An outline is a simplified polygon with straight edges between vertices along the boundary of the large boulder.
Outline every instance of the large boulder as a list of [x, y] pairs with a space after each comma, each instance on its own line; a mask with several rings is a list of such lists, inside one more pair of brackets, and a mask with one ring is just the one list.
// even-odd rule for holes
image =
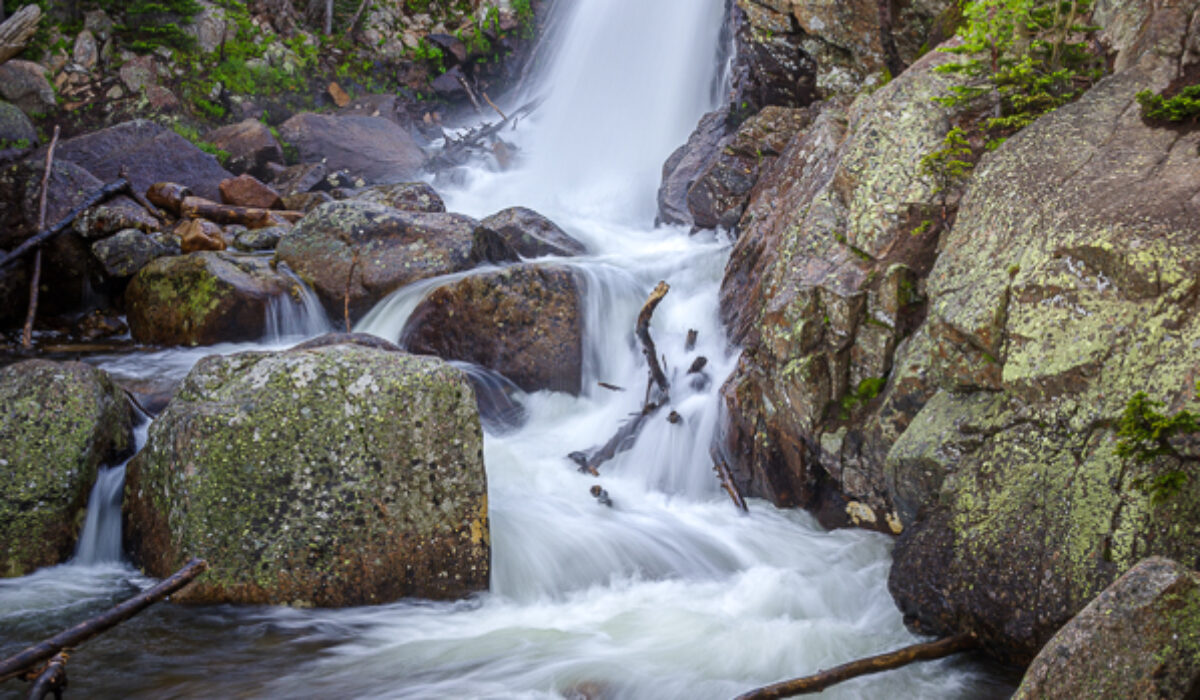
[[137, 229], [125, 229], [112, 236], [98, 241], [91, 245], [92, 252], [108, 277], [112, 279], [122, 279], [131, 277], [153, 260], [162, 257], [181, 255], [181, 251], [178, 239], [171, 234], [161, 233], [147, 234]]
[[[882, 89], [859, 97], [847, 110], [837, 101], [822, 103], [819, 116], [789, 142], [780, 156], [763, 169], [738, 226], [739, 237], [728, 263], [721, 289], [721, 312], [733, 341], [747, 348], [722, 391], [728, 420], [715, 448], [745, 492], [779, 504], [818, 508], [827, 525], [854, 523], [887, 531], [899, 529], [884, 476], [884, 461], [896, 423], [905, 421], [879, 396], [894, 367], [908, 367], [896, 356], [923, 313], [916, 279], [931, 267], [939, 227], [919, 225], [938, 208], [934, 184], [919, 171], [920, 157], [938, 148], [951, 126], [949, 111], [931, 99], [944, 93], [956, 78], [934, 70], [954, 58], [935, 51]], [[897, 381], [906, 400], [898, 410], [909, 416], [924, 402], [924, 385]]]
[[70, 557], [82, 525], [89, 493], [100, 466], [117, 460], [133, 451], [132, 414], [127, 400], [105, 372], [81, 363], [28, 360], [0, 369], [0, 462], [0, 577], [22, 576], [39, 567], [57, 564]]
[[1138, 563], [1092, 601], [1050, 639], [1027, 669], [1013, 700], [1075, 700], [1081, 698], [1192, 698], [1200, 686], [1200, 574], [1166, 558], [1152, 557]]
[[403, 597], [454, 598], [488, 588], [489, 530], [481, 429], [470, 385], [461, 372], [441, 361], [342, 340], [334, 344], [318, 343], [278, 353], [255, 352], [201, 359], [151, 428], [146, 446], [128, 466], [124, 509], [126, 547], [150, 575], [166, 576], [194, 555], [208, 560], [209, 573], [178, 596], [185, 601], [330, 606], [380, 604]]
[[548, 389], [576, 394], [581, 390], [582, 328], [578, 283], [573, 272], [563, 267], [535, 264], [520, 264], [489, 273], [471, 276], [439, 288], [428, 295], [412, 313], [401, 336], [401, 342], [411, 352], [467, 361], [495, 370], [526, 391]]
[[168, 181], [186, 185], [196, 195], [215, 201], [220, 200], [219, 183], [231, 176], [212, 155], [207, 154], [172, 130], [147, 120], [134, 120], [63, 141], [56, 149], [56, 158], [74, 162], [102, 180], [112, 182], [124, 167], [131, 185], [136, 191], [144, 193], [153, 183]]
[[205, 345], [227, 341], [257, 340], [263, 336], [272, 303], [291, 303], [286, 297], [299, 298], [298, 283], [274, 269], [269, 258], [223, 252], [198, 252], [158, 258], [138, 270], [124, 292], [128, 321], [133, 338], [139, 342], [166, 345]]
[[688, 191], [699, 177], [714, 161], [724, 140], [730, 132], [729, 113], [725, 108], [704, 115], [686, 142], [672, 153], [663, 165], [661, 182], [657, 195], [658, 212], [655, 223], [673, 225], [693, 225], [693, 220], [687, 204]]
[[285, 263], [314, 289], [332, 316], [339, 319], [344, 313], [345, 298], [348, 291], [351, 318], [359, 318], [387, 294], [403, 286], [422, 279], [467, 269], [475, 263], [473, 255], [477, 222], [463, 214], [408, 212], [369, 202], [338, 201], [323, 205], [307, 215], [277, 245], [276, 258]]
[[269, 174], [268, 163], [282, 164], [285, 160], [281, 146], [267, 125], [256, 119], [247, 119], [241, 122], [221, 127], [211, 132], [206, 136], [206, 140], [230, 154], [226, 164], [230, 171], [236, 174], [249, 173], [260, 178], [265, 178]]
[[32, 116], [48, 115], [58, 109], [54, 89], [46, 77], [46, 68], [36, 63], [27, 60], [11, 59], [0, 64], [0, 97], [16, 105], [26, 114]]
[[444, 202], [430, 184], [422, 182], [408, 182], [367, 187], [353, 198], [357, 201], [372, 202], [407, 211], [435, 213], [447, 211]]
[[0, 151], [11, 148], [27, 148], [38, 145], [38, 137], [36, 129], [25, 113], [13, 104], [0, 100]]
[[997, 653], [1026, 663], [1056, 630], [1121, 573], [1149, 554], [1195, 563], [1200, 554], [1200, 473], [1197, 451], [1181, 443], [1148, 460], [1119, 456], [1117, 426], [1138, 391], [1163, 404], [1162, 414], [1200, 408], [1195, 392], [1200, 325], [1195, 303], [1200, 269], [1200, 169], [1195, 167], [1200, 131], [1157, 128], [1143, 122], [1135, 95], [1142, 90], [1160, 91], [1196, 62], [1197, 24], [1188, 22], [1200, 4], [1194, 1], [1149, 9], [1135, 38], [1115, 61], [1126, 68], [1096, 85], [1078, 101], [1042, 117], [981, 161], [928, 280], [929, 308], [924, 364], [938, 393], [916, 416], [886, 458], [890, 481], [907, 486], [906, 531], [897, 544], [889, 586], [903, 611], [928, 631], [973, 631]]
[[304, 113], [294, 116], [279, 127], [282, 138], [297, 148], [302, 161], [323, 161], [330, 170], [346, 170], [356, 176], [375, 183], [400, 182], [410, 180], [420, 172], [425, 162], [425, 156], [410, 133], [387, 118], [355, 115], [343, 116]]
[[567, 257], [584, 254], [586, 250], [585, 246], [573, 238], [552, 221], [535, 211], [524, 207], [512, 207], [500, 211], [480, 221], [481, 226], [496, 232], [511, 249], [522, 257], [531, 258], [554, 255]]

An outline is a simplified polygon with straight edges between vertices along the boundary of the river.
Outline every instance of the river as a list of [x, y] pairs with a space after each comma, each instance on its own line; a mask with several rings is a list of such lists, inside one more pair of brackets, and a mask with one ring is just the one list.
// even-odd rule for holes
[[[513, 204], [536, 208], [588, 246], [588, 255], [567, 260], [585, 282], [585, 391], [579, 398], [551, 392], [518, 395], [528, 419], [518, 428], [488, 425], [485, 440], [493, 550], [491, 590], [454, 604], [417, 601], [343, 610], [160, 605], [77, 650], [69, 662], [70, 698], [384, 697], [389, 698], [728, 698], [753, 687], [913, 643], [886, 589], [891, 540], [882, 534], [849, 530], [825, 532], [810, 515], [751, 499], [747, 515], [734, 507], [716, 480], [707, 450], [718, 419], [718, 388], [736, 361], [717, 316], [717, 293], [730, 245], [724, 235], [653, 226], [661, 163], [723, 95], [721, 29], [725, 0], [578, 0], [560, 5], [559, 35], [532, 93], [512, 98], [512, 106], [537, 93], [547, 97], [541, 108], [504, 137], [519, 147], [520, 161], [509, 171], [483, 162], [435, 182], [450, 210], [481, 217]], [[20, 579], [0, 581], [0, 651], [11, 651], [81, 619], [150, 583], [120, 556], [118, 507], [121, 469], [101, 475], [76, 560]], [[672, 405], [682, 421], [652, 420], [632, 449], [603, 466], [599, 479], [578, 473], [565, 455], [604, 442], [641, 403], [647, 374], [632, 328], [640, 306], [659, 279], [672, 286], [653, 319], [652, 332], [673, 380]], [[973, 659], [949, 659], [844, 683], [821, 696], [833, 698], [1006, 698], [1012, 689]], [[280, 308], [261, 342], [91, 359], [110, 372], [129, 377], [181, 377], [204, 354], [284, 347], [332, 327], [316, 305]], [[382, 301], [355, 329], [395, 340], [417, 300], [443, 279], [407, 288]], [[611, 495], [612, 508], [599, 504], [588, 492], [597, 482]], [[703, 376], [684, 374], [697, 355], [708, 359]], [[0, 687], [0, 697], [17, 697], [23, 686], [13, 681]], [[597, 386], [602, 381], [630, 389], [620, 393]], [[699, 332], [694, 350], [685, 341], [691, 328]]]

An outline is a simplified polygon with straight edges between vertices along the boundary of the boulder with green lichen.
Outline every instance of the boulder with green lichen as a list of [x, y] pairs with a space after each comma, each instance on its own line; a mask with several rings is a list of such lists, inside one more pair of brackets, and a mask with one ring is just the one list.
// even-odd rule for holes
[[310, 342], [283, 353], [253, 352], [207, 358], [197, 364], [152, 427], [146, 447], [129, 465], [124, 509], [127, 547], [148, 573], [164, 577], [194, 555], [209, 561], [209, 574], [183, 595], [189, 601], [341, 606], [384, 603], [406, 596], [454, 599], [488, 587], [489, 531], [481, 430], [473, 392], [463, 373], [437, 359], [409, 355], [375, 338], [363, 343], [345, 336]]
[[0, 577], [23, 576], [37, 568], [57, 564], [70, 557], [83, 522], [89, 492], [101, 465], [110, 464], [133, 451], [132, 413], [122, 392], [103, 371], [75, 362], [60, 363], [43, 360], [28, 360], [0, 369], [0, 474], [3, 478], [0, 490]]

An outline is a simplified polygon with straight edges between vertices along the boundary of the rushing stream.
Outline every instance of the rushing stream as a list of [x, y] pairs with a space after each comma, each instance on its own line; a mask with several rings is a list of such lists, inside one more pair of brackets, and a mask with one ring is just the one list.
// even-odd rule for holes
[[[717, 317], [717, 292], [730, 245], [723, 237], [652, 226], [660, 165], [722, 92], [718, 44], [725, 0], [579, 0], [563, 4], [557, 48], [540, 82], [548, 99], [534, 115], [504, 136], [519, 147], [523, 160], [506, 173], [484, 164], [457, 173], [454, 187], [438, 182], [450, 210], [480, 217], [517, 204], [546, 214], [588, 247], [589, 255], [566, 260], [585, 282], [585, 392], [579, 397], [547, 392], [518, 396], [527, 420], [517, 429], [489, 425], [485, 442], [493, 548], [491, 591], [457, 603], [414, 601], [345, 610], [160, 605], [77, 650], [70, 663], [70, 697], [727, 698], [752, 687], [915, 642], [885, 589], [891, 541], [878, 533], [822, 530], [809, 515], [752, 500], [748, 516], [734, 508], [715, 478], [707, 449], [718, 417], [717, 390], [735, 363]], [[117, 510], [123, 466], [100, 476], [76, 560], [21, 579], [0, 581], [0, 653], [73, 623], [149, 583], [120, 559]], [[601, 468], [600, 479], [579, 474], [565, 455], [603, 442], [642, 401], [647, 369], [632, 331], [639, 307], [659, 279], [672, 288], [655, 314], [652, 331], [673, 382], [672, 407], [683, 419], [676, 425], [656, 416], [632, 448]], [[1005, 696], [1010, 690], [972, 660], [931, 662], [843, 684], [823, 698], [972, 698]], [[114, 374], [143, 378], [181, 377], [204, 354], [285, 347], [331, 327], [313, 302], [277, 310], [262, 342], [95, 359]], [[382, 301], [356, 328], [394, 340], [421, 296], [456, 275], [411, 286]], [[608, 491], [614, 507], [603, 507], [588, 492], [596, 482]], [[684, 374], [697, 355], [709, 360], [702, 375]], [[0, 697], [18, 696], [23, 686], [0, 684]], [[685, 348], [688, 329], [699, 331], [695, 349]], [[629, 388], [621, 393], [598, 387], [601, 381]]]

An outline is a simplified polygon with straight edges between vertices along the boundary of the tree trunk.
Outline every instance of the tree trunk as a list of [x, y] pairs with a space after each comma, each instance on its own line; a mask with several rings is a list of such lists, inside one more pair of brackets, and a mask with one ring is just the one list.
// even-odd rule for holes
[[325, 6], [324, 29], [324, 33], [327, 37], [332, 34], [333, 20], [333, 13], [334, 5], [333, 0], [326, 0]]

